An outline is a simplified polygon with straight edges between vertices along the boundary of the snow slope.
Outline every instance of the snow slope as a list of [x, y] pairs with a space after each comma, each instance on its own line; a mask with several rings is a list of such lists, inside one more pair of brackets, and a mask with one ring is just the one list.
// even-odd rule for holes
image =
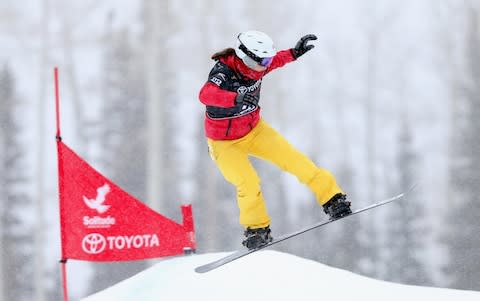
[[195, 267], [217, 259], [229, 253], [219, 253], [187, 256], [167, 259], [144, 271], [103, 291], [82, 299], [82, 301], [125, 301], [194, 300], [243, 300], [322, 300], [349, 301], [353, 300], [384, 301], [426, 300], [445, 301], [476, 301], [480, 300], [480, 292], [402, 285], [367, 278], [347, 271], [334, 268], [309, 260], [284, 253], [273, 251], [260, 251], [245, 257], [218, 269], [204, 274], [194, 272]]

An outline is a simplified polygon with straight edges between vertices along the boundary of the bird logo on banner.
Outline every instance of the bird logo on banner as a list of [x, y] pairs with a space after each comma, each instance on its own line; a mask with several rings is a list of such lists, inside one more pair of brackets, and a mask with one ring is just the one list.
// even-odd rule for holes
[[83, 195], [83, 199], [85, 203], [88, 207], [92, 209], [97, 210], [97, 212], [101, 214], [106, 212], [110, 207], [110, 205], [104, 205], [105, 199], [106, 199], [106, 195], [110, 192], [110, 187], [107, 183], [97, 189], [97, 195], [95, 199], [90, 199], [84, 196]]

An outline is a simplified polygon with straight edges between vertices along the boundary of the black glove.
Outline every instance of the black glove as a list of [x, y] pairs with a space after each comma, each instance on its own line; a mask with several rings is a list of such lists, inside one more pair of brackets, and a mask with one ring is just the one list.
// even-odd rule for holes
[[248, 93], [242, 94], [240, 93], [236, 95], [235, 104], [237, 105], [245, 103], [250, 104], [257, 106], [259, 101], [259, 96]]
[[307, 45], [308, 42], [312, 40], [317, 40], [317, 37], [313, 34], [309, 34], [304, 36], [299, 40], [294, 48], [292, 48], [292, 53], [295, 59], [297, 59], [308, 51], [315, 47], [314, 45]]

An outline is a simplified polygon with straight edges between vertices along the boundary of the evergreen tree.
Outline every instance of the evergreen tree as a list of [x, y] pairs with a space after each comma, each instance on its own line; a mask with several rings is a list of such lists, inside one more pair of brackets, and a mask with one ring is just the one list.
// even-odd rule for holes
[[[327, 263], [340, 268], [352, 271], [356, 271], [360, 272], [360, 268], [357, 261], [359, 254], [359, 250], [362, 250], [362, 243], [359, 238], [360, 234], [361, 222], [358, 218], [347, 218], [338, 226], [340, 230], [336, 232], [332, 238], [332, 242], [329, 247], [328, 252], [328, 259]], [[353, 211], [357, 206], [351, 196], [355, 194], [351, 171], [348, 166], [344, 165], [340, 171], [338, 179], [343, 180], [342, 187], [347, 194], [347, 196], [352, 202]]]
[[480, 221], [477, 216], [480, 211], [480, 204], [479, 200], [480, 192], [480, 121], [478, 117], [480, 113], [480, 49], [479, 10], [472, 5], [468, 10], [467, 17], [467, 31], [465, 43], [465, 68], [463, 77], [465, 81], [456, 85], [455, 89], [461, 91], [460, 99], [455, 99], [456, 112], [453, 122], [455, 126], [453, 130], [452, 143], [454, 150], [450, 168], [452, 185], [452, 191], [450, 200], [449, 227], [446, 236], [450, 257], [450, 262], [446, 269], [447, 276], [451, 276], [454, 288], [480, 290], [480, 284], [478, 280], [480, 278], [480, 242], [477, 235], [480, 230]]
[[24, 163], [25, 155], [19, 140], [21, 135], [16, 113], [19, 104], [15, 89], [15, 80], [9, 66], [4, 66], [0, 71], [0, 126], [0, 188], [1, 192], [0, 209], [0, 270], [3, 292], [3, 296], [0, 296], [0, 300], [29, 300], [33, 291], [33, 284], [31, 263], [32, 253], [31, 243], [33, 239], [31, 230], [23, 217], [31, 203], [29, 197], [25, 194], [27, 178]]
[[[421, 257], [425, 242], [424, 237], [428, 236], [427, 230], [424, 225], [425, 213], [423, 202], [411, 194], [407, 199], [396, 202], [391, 205], [386, 226], [386, 247], [388, 251], [386, 268], [386, 275], [385, 280], [401, 283], [420, 285], [427, 285], [431, 284], [425, 264]], [[408, 190], [414, 183], [415, 175], [417, 175], [418, 158], [412, 146], [412, 137], [410, 127], [407, 118], [404, 116], [398, 140], [399, 146], [399, 152], [397, 158], [397, 168], [400, 172], [399, 179], [399, 184], [394, 186], [401, 188], [404, 191]]]
[[[201, 252], [208, 252], [229, 250], [241, 248], [240, 242], [242, 238], [242, 229], [238, 222], [238, 211], [235, 188], [225, 180], [215, 164], [210, 157], [205, 135], [204, 122], [205, 115], [201, 113], [195, 117], [197, 126], [193, 150], [195, 157], [193, 168], [195, 176], [195, 192], [194, 209], [196, 228], [197, 244]], [[202, 65], [197, 69], [202, 70], [202, 85], [207, 81], [208, 73], [214, 62], [209, 58], [217, 49], [213, 48], [212, 30], [224, 32], [233, 32], [231, 25], [226, 23], [219, 27], [216, 26], [217, 19], [207, 18], [200, 18], [198, 26], [203, 29], [196, 37], [205, 44], [205, 49], [214, 49], [210, 50], [197, 49], [196, 53], [201, 59]], [[210, 0], [204, 2], [200, 9], [202, 10], [201, 15], [213, 14], [224, 16], [229, 7], [223, 3], [214, 3]], [[203, 106], [198, 99], [191, 99], [199, 106]]]
[[[110, 31], [106, 39], [107, 43], [104, 59], [103, 92], [103, 108], [101, 117], [101, 162], [104, 167], [103, 172], [123, 189], [140, 200], [144, 200], [145, 192], [145, 139], [143, 134], [145, 130], [144, 118], [145, 102], [140, 61], [138, 54], [132, 46], [132, 38], [128, 31], [123, 30], [118, 32]], [[147, 267], [144, 262], [137, 261], [133, 262], [103, 263], [93, 264], [94, 271], [89, 291], [98, 291], [133, 275]]]

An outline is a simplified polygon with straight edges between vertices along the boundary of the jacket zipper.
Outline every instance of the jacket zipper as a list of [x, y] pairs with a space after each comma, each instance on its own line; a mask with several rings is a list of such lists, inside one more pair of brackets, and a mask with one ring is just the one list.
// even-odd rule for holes
[[228, 125], [227, 128], [225, 135], [225, 137], [227, 137], [229, 133], [231, 127], [232, 119], [229, 119]]

